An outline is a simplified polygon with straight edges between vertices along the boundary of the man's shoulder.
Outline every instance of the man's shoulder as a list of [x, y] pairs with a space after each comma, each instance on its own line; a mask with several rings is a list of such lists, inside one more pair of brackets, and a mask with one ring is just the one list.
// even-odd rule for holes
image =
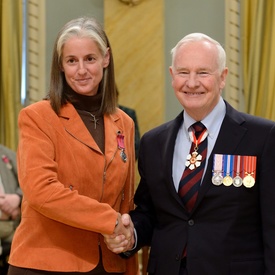
[[269, 119], [255, 115], [250, 114], [245, 112], [239, 111], [237, 110], [227, 103], [227, 107], [226, 116], [227, 116], [234, 120], [238, 123], [243, 126], [248, 126], [246, 127], [252, 126], [269, 127], [273, 127], [275, 124], [275, 122]]

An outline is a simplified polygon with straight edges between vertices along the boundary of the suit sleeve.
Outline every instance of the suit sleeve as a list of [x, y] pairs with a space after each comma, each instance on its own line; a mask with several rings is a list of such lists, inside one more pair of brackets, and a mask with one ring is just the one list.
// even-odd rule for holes
[[145, 157], [144, 152], [146, 152], [146, 146], [141, 138], [141, 143], [140, 150], [138, 166], [141, 179], [135, 194], [134, 201], [136, 206], [135, 210], [130, 213], [133, 222], [137, 233], [137, 246], [135, 251], [139, 250], [141, 247], [150, 245], [154, 227], [156, 222], [155, 217], [156, 217], [151, 197], [146, 180], [146, 176]]
[[262, 220], [262, 229], [266, 270], [266, 274], [273, 274], [275, 269], [275, 204], [275, 175], [274, 171], [275, 165], [275, 127], [274, 125], [268, 136], [266, 141], [261, 159], [259, 163], [260, 167], [259, 172], [259, 178], [260, 194], [259, 192]]

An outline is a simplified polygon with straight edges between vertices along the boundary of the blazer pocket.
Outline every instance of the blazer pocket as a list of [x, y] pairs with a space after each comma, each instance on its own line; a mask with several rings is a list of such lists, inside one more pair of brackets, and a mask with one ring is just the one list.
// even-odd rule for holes
[[230, 264], [230, 274], [233, 275], [243, 275], [247, 274], [252, 275], [263, 275], [264, 273], [264, 264], [263, 260], [259, 259], [254, 259], [249, 260], [237, 261], [232, 261]]

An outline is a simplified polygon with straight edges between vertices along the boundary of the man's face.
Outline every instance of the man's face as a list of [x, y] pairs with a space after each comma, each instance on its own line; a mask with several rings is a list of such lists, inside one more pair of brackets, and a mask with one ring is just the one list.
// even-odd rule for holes
[[219, 100], [221, 92], [225, 85], [225, 80], [227, 73], [227, 68], [220, 72], [218, 66], [218, 52], [215, 46], [208, 42], [204, 41], [197, 41], [184, 44], [175, 52], [174, 63], [172, 67], [170, 67], [170, 73], [172, 77], [172, 86], [176, 96], [186, 112], [193, 118], [198, 121], [201, 120], [211, 112]]

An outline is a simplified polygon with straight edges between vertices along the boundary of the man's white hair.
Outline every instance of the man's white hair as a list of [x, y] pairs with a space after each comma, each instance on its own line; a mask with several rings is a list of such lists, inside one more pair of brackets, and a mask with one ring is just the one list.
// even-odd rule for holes
[[206, 41], [216, 46], [218, 53], [218, 61], [217, 59], [218, 64], [219, 72], [221, 72], [225, 69], [226, 65], [226, 55], [225, 51], [219, 42], [208, 36], [202, 33], [191, 33], [182, 38], [171, 51], [172, 57], [172, 66], [174, 69], [174, 63], [175, 55], [177, 51], [182, 45], [198, 41]]

